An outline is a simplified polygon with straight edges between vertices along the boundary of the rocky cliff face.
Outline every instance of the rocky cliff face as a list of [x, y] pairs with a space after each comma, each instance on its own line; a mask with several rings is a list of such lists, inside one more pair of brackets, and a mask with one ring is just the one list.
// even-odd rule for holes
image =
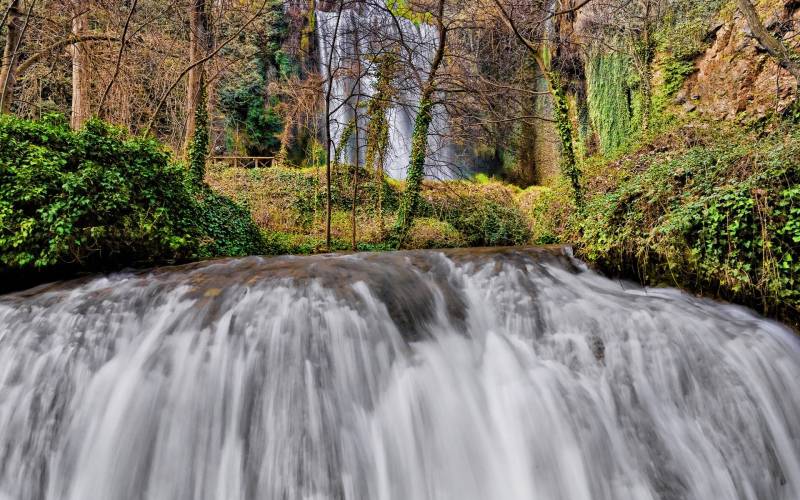
[[[688, 78], [682, 90], [676, 97], [676, 104], [682, 105], [686, 111], [695, 111], [709, 118], [731, 120], [746, 112], [748, 119], [763, 117], [773, 111], [783, 111], [791, 102], [797, 90], [797, 81], [770, 57], [753, 37], [746, 21], [738, 11], [728, 14], [729, 20], [720, 20], [708, 35], [713, 41], [710, 47], [696, 59], [697, 72]], [[773, 0], [758, 6], [766, 28], [787, 45], [796, 50], [800, 45], [800, 0]]]

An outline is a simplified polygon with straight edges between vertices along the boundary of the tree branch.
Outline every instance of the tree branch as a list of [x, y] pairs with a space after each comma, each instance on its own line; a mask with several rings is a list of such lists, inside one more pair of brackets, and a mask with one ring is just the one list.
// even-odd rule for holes
[[102, 113], [103, 106], [110, 91], [118, 76], [126, 42], [127, 35], [131, 20], [136, 10], [138, 0], [133, 0], [130, 10], [125, 23], [120, 41], [120, 46], [116, 61], [114, 74], [105, 89], [98, 106], [98, 114]]
[[148, 135], [155, 121], [167, 98], [186, 75], [191, 70], [197, 66], [202, 64], [214, 57], [231, 42], [239, 37], [244, 30], [261, 15], [269, 0], [264, 0], [261, 6], [255, 14], [248, 20], [233, 34], [228, 38], [213, 51], [204, 57], [188, 65], [184, 69], [161, 97], [148, 123], [143, 132], [143, 135]]
[[737, 4], [740, 10], [745, 17], [755, 38], [779, 64], [793, 75], [798, 82], [800, 82], [800, 65], [792, 55], [787, 47], [771, 34], [767, 31], [753, 5], [749, 0], [737, 0]]

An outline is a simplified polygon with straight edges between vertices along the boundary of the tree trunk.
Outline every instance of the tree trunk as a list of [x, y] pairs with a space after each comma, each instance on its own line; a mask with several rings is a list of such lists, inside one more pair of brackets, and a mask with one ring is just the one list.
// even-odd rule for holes
[[573, 190], [573, 195], [576, 206], [580, 208], [582, 204], [582, 192], [580, 182], [580, 171], [578, 167], [574, 148], [573, 129], [569, 114], [567, 95], [559, 71], [551, 70], [548, 75], [553, 102], [553, 114], [561, 144], [561, 173], [570, 180]]
[[439, 0], [436, 18], [439, 35], [437, 49], [431, 65], [431, 69], [421, 95], [419, 109], [412, 134], [411, 149], [405, 189], [394, 228], [393, 243], [397, 248], [401, 247], [408, 232], [411, 228], [419, 206], [421, 186], [424, 175], [424, 165], [427, 154], [428, 134], [433, 116], [433, 99], [436, 89], [436, 78], [438, 69], [443, 61], [447, 34], [447, 29], [443, 23], [444, 9], [444, 0]]
[[652, 2], [645, 2], [644, 23], [642, 38], [642, 45], [639, 64], [641, 68], [642, 94], [641, 128], [643, 132], [647, 132], [650, 126], [650, 122], [652, 107], [652, 63], [655, 51], [654, 43], [652, 39], [651, 17], [652, 15]]
[[[211, 42], [209, 28], [206, 0], [190, 0], [189, 14], [190, 28], [189, 36], [190, 48], [190, 64], [194, 64], [206, 57]], [[205, 70], [203, 62], [190, 67], [187, 77], [187, 99], [185, 139], [187, 151], [195, 133], [197, 108], [201, 100], [201, 82]]]
[[187, 150], [189, 163], [189, 177], [194, 186], [199, 187], [203, 186], [206, 165], [209, 154], [209, 122], [207, 108], [207, 101], [208, 97], [204, 75], [200, 74], [197, 105], [195, 111], [194, 121], [195, 127]]
[[738, 7], [746, 19], [754, 36], [758, 41], [777, 62], [782, 67], [791, 73], [799, 83], [800, 81], [800, 64], [792, 55], [789, 49], [779, 40], [767, 31], [753, 5], [749, 0], [737, 0]]
[[[72, 58], [72, 92], [71, 115], [71, 128], [80, 129], [90, 115], [89, 90], [90, 85], [89, 68], [89, 56], [86, 43], [81, 42], [70, 45], [70, 50]], [[86, 0], [75, 0], [73, 4], [72, 37], [79, 38], [84, 36], [88, 30], [89, 16], [89, 9]]]
[[14, 87], [16, 82], [16, 68], [17, 64], [16, 49], [21, 38], [22, 20], [20, 9], [20, 0], [13, 0], [9, 6], [6, 37], [2, 60], [0, 67], [0, 101], [0, 112], [5, 113], [10, 112]]
[[[548, 84], [549, 91], [553, 98], [554, 104], [554, 117], [562, 148], [561, 171], [572, 183], [574, 200], [578, 209], [582, 207], [582, 193], [580, 183], [580, 171], [575, 157], [572, 125], [569, 116], [569, 107], [565, 89], [561, 79], [561, 74], [558, 70], [553, 68], [552, 59], [553, 49], [550, 45], [552, 41], [545, 41], [537, 44], [520, 33], [509, 14], [498, 0], [493, 0], [502, 18], [509, 29], [529, 51]], [[576, 11], [590, 2], [584, 1], [577, 6], [561, 11], [556, 15]]]

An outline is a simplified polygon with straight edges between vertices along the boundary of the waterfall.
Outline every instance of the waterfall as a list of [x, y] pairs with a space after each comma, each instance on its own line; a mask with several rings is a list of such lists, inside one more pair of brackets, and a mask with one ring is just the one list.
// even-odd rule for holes
[[744, 309], [696, 298], [674, 290], [643, 289], [603, 278], [558, 251], [533, 249], [398, 253], [226, 260], [147, 272], [118, 274], [53, 285], [0, 298], [0, 496], [3, 500], [346, 499], [568, 499], [572, 500], [715, 499], [795, 500], [800, 497], [800, 343], [795, 334]]
[[[393, 85], [399, 90], [395, 101], [388, 111], [389, 135], [389, 146], [384, 168], [387, 175], [397, 179], [405, 179], [411, 148], [411, 136], [420, 99], [422, 81], [426, 80], [436, 47], [438, 32], [434, 26], [400, 17], [393, 17], [383, 1], [373, 1], [345, 9], [341, 13], [319, 9], [315, 12], [320, 73], [327, 83], [332, 73], [331, 98], [332, 140], [338, 147], [344, 131], [354, 118], [355, 93], [360, 90], [363, 104], [373, 95], [378, 69], [373, 56], [396, 50], [401, 60], [401, 71]], [[431, 177], [442, 179], [457, 177], [460, 173], [453, 166], [451, 148], [446, 139], [448, 118], [444, 107], [438, 104], [434, 111], [434, 118], [429, 136], [426, 172]], [[360, 144], [356, 145], [353, 137], [346, 145], [340, 159], [353, 164], [363, 163], [366, 145], [366, 134], [361, 133]], [[358, 126], [365, 131], [368, 121], [361, 110]], [[360, 89], [355, 88], [358, 74], [362, 75]]]

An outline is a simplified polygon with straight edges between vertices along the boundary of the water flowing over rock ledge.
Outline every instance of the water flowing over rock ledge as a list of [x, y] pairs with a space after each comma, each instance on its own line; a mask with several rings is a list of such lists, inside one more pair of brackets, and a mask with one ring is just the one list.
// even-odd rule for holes
[[788, 500], [800, 497], [800, 396], [793, 385], [800, 377], [800, 341], [786, 329], [745, 309], [693, 297], [675, 290], [640, 289], [603, 278], [555, 247], [542, 249], [489, 249], [222, 260], [62, 283], [0, 297], [0, 499], [222, 499], [279, 498], [415, 499], [562, 498], [576, 499], [753, 498]]

